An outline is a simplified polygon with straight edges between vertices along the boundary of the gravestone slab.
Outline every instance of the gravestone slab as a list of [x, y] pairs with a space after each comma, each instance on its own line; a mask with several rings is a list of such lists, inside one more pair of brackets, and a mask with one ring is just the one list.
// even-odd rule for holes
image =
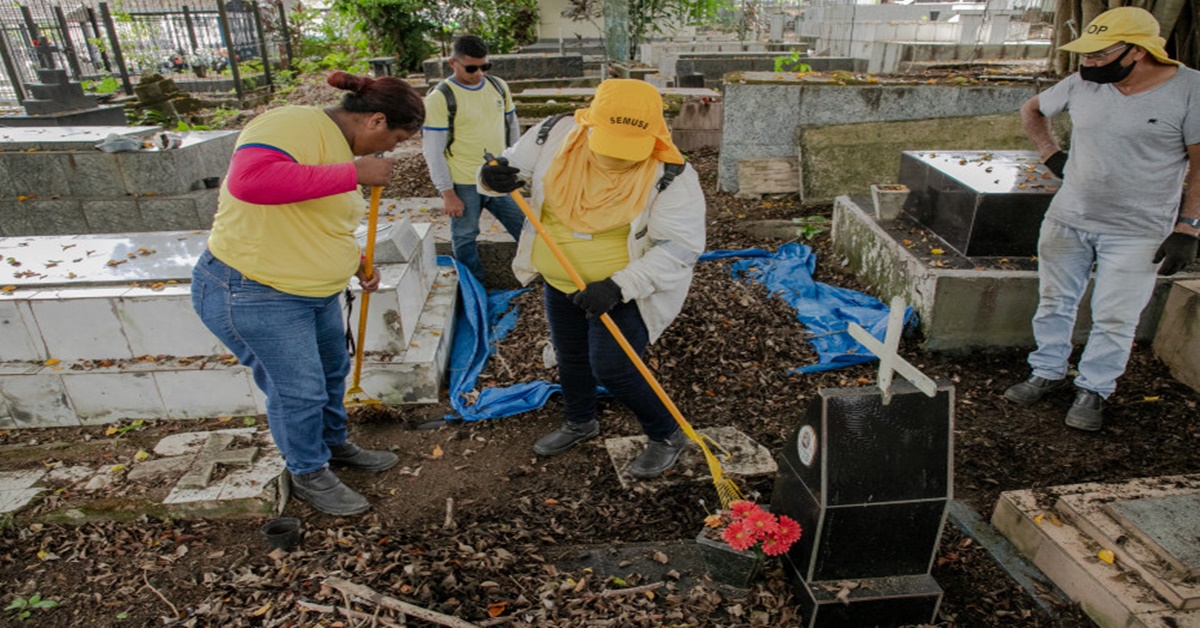
[[45, 489], [33, 486], [47, 473], [44, 469], [34, 469], [32, 470], [0, 472], [0, 516], [16, 512], [28, 505]]
[[206, 248], [208, 232], [177, 231], [130, 234], [86, 234], [71, 236], [32, 236], [0, 238], [0, 258], [11, 258], [21, 265], [14, 268], [18, 275], [5, 280], [5, 284], [25, 288], [42, 288], [65, 285], [84, 285], [125, 284], [142, 281], [164, 282], [171, 281], [190, 281], [192, 266]]
[[94, 150], [94, 146], [112, 134], [146, 140], [162, 128], [155, 126], [64, 126], [62, 127], [17, 127], [0, 129], [0, 149], [7, 151], [26, 151], [30, 149], [36, 149], [40, 151]]
[[781, 456], [781, 469], [772, 501], [772, 510], [795, 518], [806, 532], [784, 560], [808, 581], [926, 574], [935, 556], [946, 506], [952, 492], [951, 450], [953, 429], [952, 386], [940, 383], [932, 400], [905, 382], [896, 383], [890, 405], [884, 407], [881, 392], [872, 388], [846, 389], [822, 389]]
[[1148, 499], [1124, 500], [1105, 505], [1105, 510], [1127, 530], [1150, 548], [1154, 553], [1190, 578], [1200, 573], [1200, 494], [1187, 494]]
[[[777, 467], [769, 451], [744, 433], [731, 425], [697, 430], [714, 441], [730, 455], [727, 459], [719, 449], [708, 444], [710, 451], [718, 458], [725, 473], [738, 477], [766, 476], [776, 473]], [[637, 484], [648, 482], [634, 479], [629, 473], [629, 466], [648, 444], [645, 435], [606, 439], [604, 443], [622, 488], [628, 489]], [[668, 484], [711, 479], [706, 459], [696, 444], [689, 440], [685, 450], [672, 472], [649, 483]]]
[[1038, 237], [1042, 220], [1061, 181], [1046, 169], [1033, 151], [906, 151], [901, 154], [899, 182], [912, 190], [903, 210], [966, 256], [1036, 256]]

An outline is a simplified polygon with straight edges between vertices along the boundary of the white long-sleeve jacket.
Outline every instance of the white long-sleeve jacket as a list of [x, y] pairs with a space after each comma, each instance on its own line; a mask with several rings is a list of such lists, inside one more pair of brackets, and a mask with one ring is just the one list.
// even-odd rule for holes
[[[651, 342], [655, 342], [681, 310], [691, 283], [694, 265], [705, 247], [706, 204], [696, 171], [688, 164], [665, 191], [658, 192], [656, 187], [649, 195], [646, 208], [632, 220], [628, 245], [630, 263], [611, 277], [621, 289], [624, 300], [636, 300]], [[519, 169], [521, 178], [532, 182], [532, 210], [539, 219], [545, 196], [542, 181], [549, 169], [558, 148], [576, 124], [572, 117], [564, 117], [552, 129], [544, 144], [538, 146], [536, 139], [540, 122], [525, 133], [517, 143], [503, 152], [510, 165]], [[531, 282], [538, 274], [532, 263], [533, 241], [539, 236], [528, 220], [522, 232], [513, 266], [514, 273], [523, 285]], [[501, 195], [488, 189], [479, 181], [477, 186], [480, 193], [491, 196]], [[660, 163], [658, 175], [661, 179], [663, 167]]]

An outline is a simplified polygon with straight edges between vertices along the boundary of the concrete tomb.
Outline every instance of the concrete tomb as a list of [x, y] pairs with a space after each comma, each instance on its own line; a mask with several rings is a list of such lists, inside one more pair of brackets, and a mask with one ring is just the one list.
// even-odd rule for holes
[[100, 105], [97, 97], [86, 95], [80, 83], [69, 80], [66, 69], [57, 68], [54, 55], [60, 49], [44, 36], [38, 35], [34, 26], [34, 52], [39, 66], [36, 70], [38, 82], [26, 85], [31, 97], [21, 103], [27, 115], [0, 116], [0, 125], [7, 126], [28, 127], [86, 125], [117, 126], [126, 124], [124, 107], [117, 105]]
[[[822, 389], [782, 453], [771, 504], [772, 511], [796, 519], [804, 530], [800, 540], [783, 558], [784, 568], [794, 585], [807, 627], [924, 624], [934, 622], [943, 591], [930, 575], [953, 490], [953, 386], [934, 383], [895, 355], [904, 305], [894, 303], [892, 322], [884, 344], [871, 339], [868, 348], [882, 357], [878, 388]], [[893, 367], [916, 384], [890, 382]]]
[[[48, 127], [0, 129], [0, 236], [31, 236], [209, 229], [217, 207], [220, 178], [225, 174], [236, 141], [237, 131], [196, 131], [182, 134], [182, 143], [178, 148], [161, 149], [151, 139], [162, 130], [158, 127]], [[114, 134], [140, 144], [137, 150], [109, 153], [96, 149], [96, 144]]]
[[[192, 310], [189, 285], [192, 265], [206, 247], [207, 231], [111, 235], [0, 238], [0, 255], [15, 276], [0, 282], [0, 429], [107, 423], [124, 419], [201, 418], [265, 413], [265, 401], [243, 366], [209, 333]], [[437, 268], [431, 226], [400, 220], [382, 225], [378, 237], [380, 285], [369, 306], [362, 385], [369, 394], [388, 403], [426, 403], [435, 401], [448, 363], [458, 279], [453, 270]]]
[[1142, 478], [1119, 483], [1091, 483], [1002, 493], [991, 523], [1073, 600], [1099, 626], [1200, 626], [1200, 585], [1195, 580], [1200, 567], [1200, 475]]
[[904, 151], [901, 155], [899, 183], [906, 185], [911, 191], [904, 210], [959, 252], [968, 256], [1035, 256], [1041, 223], [1061, 180], [1046, 169], [1033, 151]]

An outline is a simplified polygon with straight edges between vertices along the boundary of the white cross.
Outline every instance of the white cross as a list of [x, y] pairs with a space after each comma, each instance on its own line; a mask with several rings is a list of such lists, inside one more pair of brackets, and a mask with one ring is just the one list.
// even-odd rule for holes
[[880, 342], [866, 330], [854, 322], [848, 324], [848, 333], [880, 359], [877, 383], [883, 394], [882, 405], [889, 405], [891, 398], [891, 385], [894, 372], [897, 372], [929, 397], [936, 396], [936, 383], [898, 355], [898, 348], [902, 332], [904, 313], [906, 305], [902, 296], [895, 296], [892, 301], [884, 343]]

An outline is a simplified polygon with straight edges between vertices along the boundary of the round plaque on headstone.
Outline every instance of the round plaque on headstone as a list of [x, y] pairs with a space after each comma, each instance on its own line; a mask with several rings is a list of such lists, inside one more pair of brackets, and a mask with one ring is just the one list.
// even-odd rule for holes
[[800, 461], [806, 466], [811, 466], [816, 454], [817, 440], [814, 429], [809, 425], [805, 425], [799, 431], [797, 435], [797, 450]]

